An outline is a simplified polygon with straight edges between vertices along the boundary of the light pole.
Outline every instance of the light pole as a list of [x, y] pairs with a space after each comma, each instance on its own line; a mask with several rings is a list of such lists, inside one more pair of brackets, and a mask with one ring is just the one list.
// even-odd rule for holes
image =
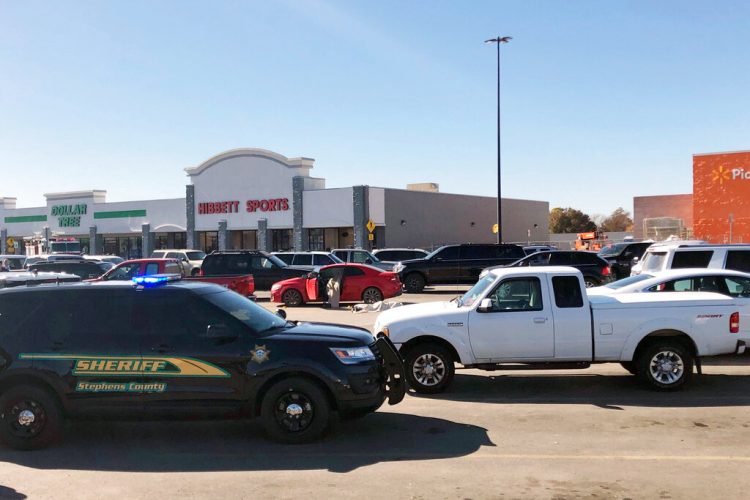
[[502, 222], [501, 191], [501, 150], [500, 117], [500, 44], [507, 43], [513, 38], [509, 36], [501, 37], [485, 40], [485, 43], [495, 43], [497, 46], [497, 223], [498, 227], [497, 236], [497, 243], [503, 243], [502, 231], [503, 229]]

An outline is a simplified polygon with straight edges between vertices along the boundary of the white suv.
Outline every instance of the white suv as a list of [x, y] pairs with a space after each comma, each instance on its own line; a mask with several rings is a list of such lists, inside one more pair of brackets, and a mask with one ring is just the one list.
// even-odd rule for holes
[[199, 273], [204, 257], [205, 259], [206, 254], [200, 250], [180, 249], [161, 249], [153, 252], [152, 251], [151, 258], [173, 258], [180, 261], [185, 276], [195, 276]]
[[651, 274], [670, 269], [693, 268], [728, 269], [746, 272], [750, 272], [750, 245], [722, 245], [700, 244], [681, 242], [676, 242], [665, 244], [655, 244], [648, 248], [641, 259], [631, 270], [631, 276], [637, 275], [642, 272]]

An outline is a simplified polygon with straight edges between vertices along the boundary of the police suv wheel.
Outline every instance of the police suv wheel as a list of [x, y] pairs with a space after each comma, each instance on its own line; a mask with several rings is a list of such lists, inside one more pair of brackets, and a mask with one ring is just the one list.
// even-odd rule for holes
[[267, 436], [276, 441], [293, 444], [304, 443], [317, 439], [323, 435], [329, 427], [330, 419], [330, 405], [325, 394], [315, 383], [302, 378], [292, 377], [278, 382], [271, 386], [265, 394], [261, 403], [261, 422]]
[[17, 386], [6, 390], [0, 398], [0, 438], [6, 445], [19, 450], [31, 450], [44, 448], [59, 438], [62, 418], [62, 413], [57, 403], [52, 396], [42, 389], [32, 386]]
[[285, 305], [292, 307], [301, 305], [303, 303], [303, 299], [301, 294], [298, 290], [292, 289], [287, 289], [282, 295], [282, 300]]
[[669, 391], [681, 389], [691, 379], [693, 368], [693, 358], [688, 349], [680, 342], [665, 340], [648, 346], [641, 351], [636, 361], [636, 373], [642, 382], [655, 390]]
[[404, 280], [404, 285], [407, 292], [412, 293], [419, 293], [424, 290], [425, 284], [425, 279], [421, 274], [417, 273], [411, 273], [406, 276]]
[[405, 367], [406, 377], [411, 388], [420, 393], [432, 394], [442, 392], [449, 386], [454, 377], [455, 371], [454, 361], [450, 352], [440, 344], [419, 344], [408, 351], [405, 360]]
[[363, 291], [362, 296], [362, 300], [364, 303], [371, 304], [382, 301], [383, 300], [383, 296], [381, 292], [378, 288], [372, 287], [368, 287]]

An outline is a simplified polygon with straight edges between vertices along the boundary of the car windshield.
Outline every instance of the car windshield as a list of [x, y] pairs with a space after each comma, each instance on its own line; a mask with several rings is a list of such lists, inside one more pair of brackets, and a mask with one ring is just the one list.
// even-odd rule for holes
[[597, 254], [601, 257], [606, 257], [618, 255], [622, 252], [623, 249], [627, 247], [627, 243], [616, 244], [607, 246], [601, 249]]
[[332, 253], [327, 254], [325, 255], [330, 258], [334, 263], [338, 263], [341, 264], [345, 263], [344, 261]]
[[227, 290], [217, 293], [212, 293], [205, 295], [206, 299], [213, 304], [230, 314], [235, 318], [250, 328], [253, 333], [259, 334], [283, 327], [287, 324], [286, 320], [270, 312], [248, 299], [232, 291]]
[[632, 284], [637, 283], [651, 278], [654, 276], [651, 274], [644, 273], [642, 274], [625, 278], [615, 281], [604, 286], [610, 289], [616, 290]]
[[423, 258], [427, 259], [431, 259], [432, 258], [445, 248], [447, 247], [443, 246], [442, 246], [431, 252], [426, 256]]
[[472, 306], [478, 298], [485, 294], [486, 290], [492, 285], [497, 278], [494, 274], [489, 274], [482, 278], [469, 290], [459, 299], [459, 306]]
[[[283, 261], [275, 255], [270, 254], [264, 257], [266, 258], [277, 266], [280, 267], [288, 267], [288, 264]], [[273, 266], [263, 265], [264, 268], [269, 268]]]
[[663, 268], [667, 258], [667, 252], [646, 252], [643, 259], [642, 264], [642, 271], [659, 271]]
[[204, 259], [206, 255], [204, 252], [200, 251], [193, 251], [189, 252], [186, 252], [187, 258], [192, 261], [195, 260], [202, 260]]

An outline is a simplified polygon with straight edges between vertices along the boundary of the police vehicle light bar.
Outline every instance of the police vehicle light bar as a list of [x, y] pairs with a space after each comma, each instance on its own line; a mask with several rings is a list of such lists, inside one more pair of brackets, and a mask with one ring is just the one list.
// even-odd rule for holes
[[146, 287], [149, 286], [155, 286], [169, 282], [174, 281], [179, 281], [181, 278], [181, 276], [177, 274], [157, 274], [153, 275], [146, 275], [133, 277], [132, 280], [133, 284]]

